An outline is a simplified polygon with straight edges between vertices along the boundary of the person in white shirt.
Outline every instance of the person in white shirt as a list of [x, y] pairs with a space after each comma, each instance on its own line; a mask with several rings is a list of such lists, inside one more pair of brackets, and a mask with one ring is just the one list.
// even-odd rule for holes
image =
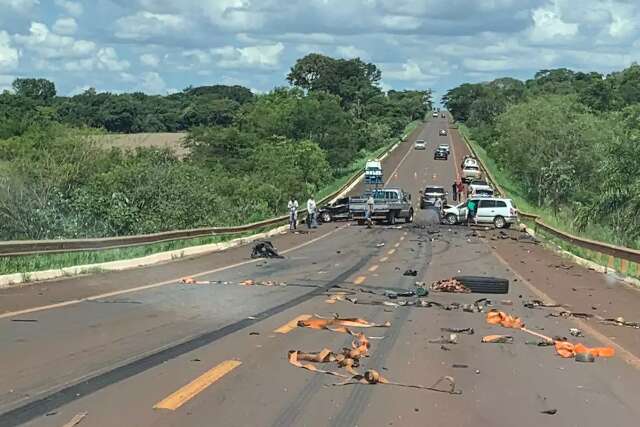
[[308, 200], [307, 203], [307, 209], [308, 213], [307, 224], [308, 228], [317, 228], [316, 215], [316, 203], [312, 195]]
[[295, 230], [297, 227], [297, 210], [299, 206], [298, 201], [293, 197], [291, 197], [288, 203], [289, 216], [289, 220], [290, 230]]
[[373, 223], [372, 217], [374, 209], [374, 200], [373, 195], [369, 195], [369, 196], [367, 200], [367, 206], [365, 214], [366, 215], [367, 225], [370, 229], [372, 227]]

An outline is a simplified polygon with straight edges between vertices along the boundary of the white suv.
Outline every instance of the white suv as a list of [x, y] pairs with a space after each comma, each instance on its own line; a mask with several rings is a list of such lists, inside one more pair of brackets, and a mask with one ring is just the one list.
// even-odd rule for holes
[[416, 140], [414, 145], [414, 149], [417, 150], [426, 150], [426, 142], [423, 140]]
[[[508, 228], [518, 221], [517, 209], [514, 203], [511, 199], [489, 197], [487, 198], [470, 198], [477, 204], [477, 211], [476, 218], [478, 223], [493, 223], [496, 228]], [[443, 209], [443, 220], [448, 224], [453, 225], [465, 221], [467, 217], [467, 202], [454, 206], [445, 206]]]

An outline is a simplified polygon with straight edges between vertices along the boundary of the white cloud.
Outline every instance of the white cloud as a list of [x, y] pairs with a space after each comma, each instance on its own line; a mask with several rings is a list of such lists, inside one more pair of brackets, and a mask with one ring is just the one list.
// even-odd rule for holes
[[148, 67], [154, 68], [158, 66], [160, 62], [160, 60], [157, 55], [149, 53], [140, 56], [140, 62], [144, 65]]
[[365, 59], [369, 57], [369, 53], [362, 49], [357, 48], [354, 46], [350, 45], [348, 46], [337, 46], [336, 51], [337, 55], [349, 59], [358, 57], [362, 59]]
[[18, 50], [14, 48], [11, 44], [11, 40], [8, 34], [4, 31], [0, 31], [0, 72], [5, 71], [12, 70], [18, 67], [19, 61], [19, 55]]
[[147, 72], [142, 75], [141, 87], [144, 92], [150, 94], [163, 94], [166, 92], [167, 88], [166, 84], [160, 75], [156, 72]]
[[410, 81], [421, 82], [433, 79], [433, 77], [425, 72], [418, 63], [411, 59], [399, 66], [384, 67], [383, 72], [384, 77], [390, 80]]
[[65, 70], [70, 71], [90, 71], [94, 69], [108, 71], [122, 71], [127, 70], [130, 66], [129, 61], [120, 59], [114, 48], [110, 47], [106, 47], [98, 50], [94, 56], [87, 58], [67, 62], [64, 66]]
[[22, 35], [18, 34], [14, 36], [15, 41], [26, 48], [37, 53], [40, 57], [48, 59], [59, 58], [67, 58], [84, 57], [89, 55], [95, 50], [96, 46], [94, 42], [83, 40], [76, 40], [71, 37], [58, 35], [49, 31], [48, 27], [44, 23], [32, 22], [30, 28], [30, 35]]
[[0, 74], [0, 93], [1, 93], [6, 90], [12, 90], [12, 82], [15, 80], [15, 76], [9, 75], [4, 75]]
[[211, 53], [218, 58], [217, 63], [221, 68], [271, 68], [276, 67], [279, 63], [280, 57], [284, 50], [284, 45], [280, 42], [270, 45], [250, 46], [242, 48], [238, 48], [231, 46], [226, 46], [221, 48], [211, 49]]
[[30, 12], [33, 7], [39, 5], [39, 0], [0, 0], [0, 7], [7, 7], [12, 9], [20, 13], [25, 13]]
[[530, 30], [530, 39], [535, 42], [543, 42], [554, 41], [558, 38], [569, 39], [577, 35], [579, 29], [579, 25], [575, 23], [568, 23], [563, 20], [558, 11], [545, 8], [539, 8], [532, 11], [533, 26]]
[[55, 4], [63, 9], [69, 14], [77, 17], [83, 14], [83, 6], [80, 2], [67, 0], [55, 0]]
[[400, 31], [414, 30], [420, 27], [423, 21], [420, 18], [412, 16], [392, 15], [383, 16], [381, 21], [384, 27], [391, 30], [402, 30]]
[[77, 23], [75, 19], [71, 17], [61, 18], [56, 21], [53, 26], [53, 30], [57, 33], [63, 35], [69, 35], [74, 34], [77, 30]]
[[123, 39], [140, 40], [147, 40], [154, 37], [171, 35], [171, 32], [180, 33], [188, 29], [187, 21], [182, 16], [171, 14], [159, 14], [146, 11], [141, 11], [133, 15], [123, 17], [117, 20], [115, 24], [116, 28], [116, 36]]

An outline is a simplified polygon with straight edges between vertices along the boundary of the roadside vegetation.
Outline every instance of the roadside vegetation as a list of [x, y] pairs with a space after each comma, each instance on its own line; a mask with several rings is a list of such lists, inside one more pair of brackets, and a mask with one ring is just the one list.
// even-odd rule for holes
[[[0, 94], [0, 240], [74, 238], [131, 235], [197, 227], [235, 225], [257, 221], [283, 213], [291, 194], [303, 201], [310, 195], [322, 195], [352, 174], [365, 158], [397, 141], [408, 123], [422, 119], [431, 108], [430, 91], [382, 91], [378, 85], [382, 75], [376, 66], [357, 59], [345, 60], [313, 54], [297, 60], [288, 76], [290, 86], [275, 89], [268, 94], [254, 95], [248, 89], [236, 86], [210, 86], [185, 89], [182, 93], [165, 96], [149, 96], [139, 93], [118, 95], [97, 93], [92, 89], [73, 97], [56, 97], [55, 84], [43, 79], [19, 79], [14, 82], [14, 91]], [[153, 148], [138, 148], [130, 152], [100, 147], [96, 141], [96, 132], [118, 132], [188, 131], [185, 141], [186, 157], [180, 158], [170, 151]]]
[[501, 78], [488, 83], [464, 84], [449, 91], [443, 98], [444, 104], [478, 147], [499, 182], [516, 202], [520, 209], [541, 215], [547, 223], [586, 237], [640, 249], [640, 155], [640, 64], [606, 76], [596, 73], [581, 73], [565, 69], [543, 70], [525, 82], [509, 78]]

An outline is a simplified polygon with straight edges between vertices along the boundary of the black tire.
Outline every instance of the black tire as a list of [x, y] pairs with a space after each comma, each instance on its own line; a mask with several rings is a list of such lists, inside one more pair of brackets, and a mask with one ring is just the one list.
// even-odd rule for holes
[[414, 213], [413, 209], [410, 209], [409, 214], [409, 216], [405, 218], [405, 222], [408, 223], [412, 223], [414, 218]]
[[365, 223], [365, 221], [363, 220], [357, 220], [357, 224], [360, 226], [363, 226]]
[[426, 205], [422, 202], [420, 204], [420, 209], [426, 209]]
[[395, 212], [390, 212], [388, 215], [388, 224], [391, 225], [395, 225], [396, 223], [396, 216]]
[[504, 227], [505, 229], [509, 229], [512, 225], [512, 223], [509, 223], [507, 222]]
[[332, 221], [331, 214], [328, 212], [323, 212], [321, 216], [321, 219], [323, 223], [328, 223]]
[[496, 216], [493, 221], [494, 225], [497, 229], [500, 229], [505, 228], [506, 222], [505, 218], [501, 216]]
[[456, 214], [450, 213], [445, 216], [445, 217], [447, 224], [452, 225], [456, 225], [458, 221]]
[[461, 282], [474, 293], [495, 294], [507, 294], [509, 290], [509, 281], [506, 279], [494, 277], [472, 276], [456, 276], [455, 278]]

